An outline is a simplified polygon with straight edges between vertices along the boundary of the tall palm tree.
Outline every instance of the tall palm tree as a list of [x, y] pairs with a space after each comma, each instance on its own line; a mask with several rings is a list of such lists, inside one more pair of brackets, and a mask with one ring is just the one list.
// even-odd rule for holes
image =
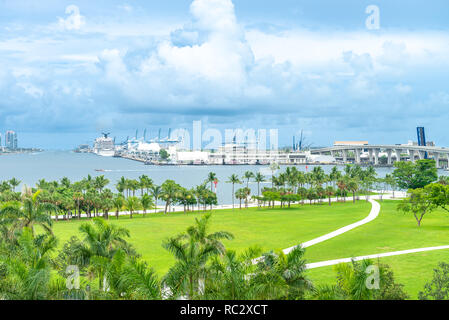
[[357, 179], [353, 178], [354, 179], [349, 179], [349, 182], [347, 184], [347, 188], [352, 192], [353, 196], [353, 203], [355, 203], [355, 195], [359, 188], [359, 183]]
[[278, 169], [279, 171], [280, 167], [277, 163], [273, 162], [274, 163], [271, 163], [269, 167], [272, 173], [271, 177], [272, 183], [272, 189], [274, 188], [273, 181], [274, 174]]
[[142, 197], [144, 193], [144, 189], [148, 194], [148, 190], [152, 187], [153, 183], [153, 180], [146, 175], [141, 175], [139, 178], [139, 186], [141, 191], [141, 195]]
[[232, 206], [234, 210], [234, 200], [235, 194], [234, 190], [235, 188], [235, 184], [239, 184], [243, 183], [241, 182], [236, 174], [232, 174], [228, 179], [227, 183], [232, 183]]
[[207, 273], [206, 264], [210, 257], [225, 253], [225, 248], [221, 241], [223, 239], [231, 239], [234, 237], [230, 233], [223, 231], [216, 232], [211, 234], [208, 233], [210, 212], [201, 219], [195, 219], [195, 225], [188, 228], [187, 232], [166, 240], [162, 243], [164, 248], [174, 255], [176, 262], [170, 269], [164, 278], [163, 283], [169, 287], [173, 297], [177, 298], [187, 294], [187, 298], [192, 299], [200, 294], [199, 285], [199, 281], [205, 277]]
[[140, 200], [143, 211], [144, 216], [146, 215], [146, 211], [149, 209], [151, 209], [154, 204], [153, 205], [153, 201], [150, 195], [146, 194], [144, 194], [141, 198]]
[[210, 191], [213, 191], [213, 185], [214, 181], [218, 180], [216, 173], [212, 172], [209, 172], [206, 180], [207, 183], [210, 183]]
[[254, 181], [257, 183], [258, 187], [258, 198], [260, 195], [260, 183], [265, 181], [265, 177], [262, 173], [258, 172], [257, 172], [254, 177]]
[[161, 195], [163, 198], [165, 202], [165, 209], [164, 213], [166, 214], [172, 203], [176, 198], [176, 196], [181, 187], [172, 180], [166, 180], [161, 186]]
[[125, 199], [123, 195], [119, 194], [115, 196], [114, 195], [113, 202], [114, 207], [116, 210], [116, 219], [120, 218], [119, 217], [119, 213], [122, 209], [125, 203]]
[[61, 184], [64, 188], [69, 189], [71, 185], [71, 182], [69, 178], [67, 177], [63, 177], [60, 181]]
[[133, 212], [137, 211], [140, 207], [140, 201], [137, 197], [133, 196], [129, 197], [128, 197], [125, 202], [125, 208], [129, 211], [131, 220], [133, 217]]
[[104, 177], [104, 175], [99, 176], [95, 177], [95, 179], [92, 183], [92, 184], [96, 190], [100, 193], [101, 193], [104, 188], [105, 187], [109, 184], [109, 180]]
[[338, 170], [337, 166], [334, 166], [331, 170], [330, 174], [329, 175], [330, 180], [332, 183], [334, 187], [336, 183], [336, 182], [343, 177], [342, 176], [341, 172]]
[[21, 181], [16, 179], [16, 178], [13, 177], [13, 178], [8, 181], [11, 186], [12, 187], [14, 192], [15, 192], [15, 188], [20, 185]]
[[127, 183], [125, 177], [122, 176], [118, 182], [117, 181], [116, 188], [118, 192], [123, 194], [123, 196], [125, 196], [124, 191], [125, 193]]
[[8, 181], [12, 188], [14, 192], [16, 191], [16, 187], [18, 187], [22, 181], [15, 179], [17, 178], [13, 178]]
[[[129, 245], [125, 239], [130, 236], [129, 231], [126, 229], [113, 224], [108, 224], [105, 220], [98, 218], [94, 218], [91, 223], [83, 223], [79, 229], [84, 236], [82, 244], [82, 252], [87, 255], [89, 261], [105, 259], [111, 260], [115, 253], [119, 250], [125, 250], [125, 252], [131, 253]], [[105, 279], [104, 268], [99, 267], [96, 271], [99, 279], [99, 288], [103, 290]]]
[[[210, 184], [210, 191], [213, 192], [213, 184], [215, 181], [218, 182], [218, 179], [216, 173], [212, 172], [209, 172], [208, 176], [207, 177], [206, 182], [209, 182]], [[210, 208], [212, 211], [212, 205], [211, 203]]]
[[254, 173], [250, 171], [246, 171], [243, 176], [243, 179], [246, 179], [246, 187], [249, 188], [249, 180], [255, 177]]
[[157, 202], [160, 197], [162, 193], [162, 189], [161, 186], [153, 185], [151, 188], [151, 193], [153, 197], [155, 200], [155, 214], [157, 210]]

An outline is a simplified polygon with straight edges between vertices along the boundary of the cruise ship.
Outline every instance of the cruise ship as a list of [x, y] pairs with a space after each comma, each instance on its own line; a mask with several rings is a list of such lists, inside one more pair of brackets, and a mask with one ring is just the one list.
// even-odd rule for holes
[[101, 156], [110, 157], [114, 156], [115, 152], [114, 140], [113, 139], [109, 137], [109, 133], [103, 133], [103, 137], [100, 137], [95, 140], [93, 150], [94, 153]]

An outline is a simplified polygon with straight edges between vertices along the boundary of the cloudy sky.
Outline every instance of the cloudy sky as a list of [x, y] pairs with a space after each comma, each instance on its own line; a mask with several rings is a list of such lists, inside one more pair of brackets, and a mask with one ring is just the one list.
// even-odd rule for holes
[[[449, 136], [447, 132], [449, 101], [449, 6], [448, 0], [410, 1], [386, 0], [306, 0], [202, 0], [132, 1], [0, 0], [0, 131], [15, 130], [19, 133], [19, 145], [66, 149], [91, 141], [105, 130], [122, 139], [146, 128], [149, 135], [156, 136], [158, 128], [192, 128], [192, 120], [202, 120], [204, 128], [279, 129], [280, 144], [291, 144], [292, 135], [304, 130], [308, 142], [316, 146], [330, 145], [334, 140], [361, 139], [374, 143], [402, 143], [415, 138], [417, 125], [426, 126], [428, 139], [449, 147]], [[379, 29], [367, 28], [366, 21], [370, 14], [365, 12], [368, 5], [377, 5], [380, 13]]]

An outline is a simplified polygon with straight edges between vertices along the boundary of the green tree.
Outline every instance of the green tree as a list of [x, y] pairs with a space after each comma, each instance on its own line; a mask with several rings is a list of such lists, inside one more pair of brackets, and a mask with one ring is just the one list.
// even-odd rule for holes
[[426, 283], [423, 290], [419, 292], [418, 297], [421, 300], [449, 300], [449, 264], [443, 262], [438, 263], [438, 267], [433, 270], [433, 277], [431, 281]]
[[135, 197], [136, 196], [131, 196], [125, 200], [125, 208], [127, 209], [130, 214], [130, 217], [132, 220], [133, 216], [133, 212], [134, 212], [140, 209], [141, 205], [139, 198]]
[[162, 149], [161, 149], [159, 153], [162, 160], [167, 161], [168, 161], [170, 156], [168, 152], [166, 151], [168, 150]]
[[257, 264], [257, 270], [255, 274], [251, 279], [252, 285], [256, 286], [256, 295], [257, 299], [269, 300], [274, 299], [290, 299], [294, 300], [299, 299], [304, 299], [305, 295], [314, 288], [311, 281], [306, 275], [306, 262], [304, 258], [305, 249], [300, 246], [296, 246], [289, 254], [284, 254], [282, 251], [265, 253]]
[[11, 186], [14, 192], [15, 192], [16, 187], [20, 185], [21, 181], [16, 179], [16, 178], [13, 177], [13, 178], [8, 181], [10, 186]]
[[232, 183], [232, 205], [234, 210], [234, 206], [235, 188], [235, 184], [239, 184], [243, 183], [241, 182], [236, 174], [232, 174], [228, 179], [227, 183]]
[[119, 194], [117, 195], [115, 195], [113, 199], [113, 205], [116, 211], [116, 219], [120, 218], [119, 217], [119, 214], [122, 209], [123, 208], [125, 203], [125, 199], [123, 195]]
[[141, 206], [142, 207], [144, 216], [145, 216], [148, 209], [151, 209], [154, 204], [152, 198], [147, 194], [143, 194], [140, 200]]
[[170, 269], [163, 279], [163, 283], [169, 287], [173, 298], [178, 298], [184, 295], [189, 299], [193, 299], [201, 295], [199, 286], [199, 282], [205, 278], [207, 274], [207, 269], [206, 264], [210, 257], [225, 253], [225, 248], [221, 241], [223, 239], [233, 240], [233, 235], [225, 231], [221, 231], [210, 234], [208, 232], [211, 214], [206, 214], [200, 219], [195, 218], [195, 225], [188, 228], [186, 232], [174, 237], [168, 239], [163, 242], [163, 247], [175, 256], [176, 262]]
[[397, 210], [406, 213], [412, 213], [416, 220], [419, 227], [425, 214], [430, 212], [434, 210], [437, 206], [432, 195], [432, 189], [429, 185], [423, 188], [412, 189], [408, 190], [409, 196], [401, 201], [397, 206]]
[[258, 196], [260, 196], [260, 183], [264, 182], [265, 181], [266, 181], [265, 177], [262, 173], [258, 172], [257, 172], [254, 177], [254, 181], [257, 183], [258, 191]]
[[165, 202], [165, 209], [164, 213], [166, 214], [168, 209], [169, 209], [171, 204], [175, 200], [178, 193], [181, 188], [182, 187], [174, 182], [176, 181], [170, 180], [166, 180], [161, 186], [161, 195]]
[[414, 162], [403, 162], [399, 161], [394, 164], [396, 168], [393, 173], [399, 187], [403, 189], [413, 189], [422, 188], [438, 179], [437, 170], [435, 160], [431, 159], [424, 159]]
[[2, 275], [0, 278], [0, 298], [14, 300], [40, 300], [52, 298], [50, 287], [52, 261], [51, 260], [51, 254], [55, 249], [57, 245], [56, 238], [52, 235], [46, 234], [35, 237], [32, 229], [28, 227], [24, 227], [17, 239], [17, 247], [5, 257], [5, 253], [0, 254], [0, 263]]
[[58, 208], [50, 203], [39, 201], [40, 190], [39, 190], [30, 197], [25, 197], [22, 201], [22, 203], [11, 203], [7, 204], [2, 208], [0, 210], [1, 215], [9, 216], [14, 218], [18, 229], [22, 229], [24, 227], [29, 227], [34, 234], [34, 226], [39, 225], [44, 228], [47, 232], [52, 233], [52, 221], [50, 212], [55, 212]]

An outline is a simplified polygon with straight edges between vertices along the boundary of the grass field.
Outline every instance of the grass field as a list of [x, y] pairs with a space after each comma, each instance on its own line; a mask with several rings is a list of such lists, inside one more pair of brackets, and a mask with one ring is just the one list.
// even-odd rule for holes
[[[364, 218], [369, 214], [371, 205], [364, 201], [360, 201], [355, 204], [349, 203], [334, 203], [330, 208], [327, 204], [317, 205], [300, 205], [287, 209], [259, 209], [255, 208], [228, 210], [218, 210], [213, 212], [211, 231], [225, 230], [234, 234], [235, 239], [231, 241], [225, 241], [225, 245], [229, 248], [241, 250], [253, 245], [258, 245], [267, 251], [274, 249], [283, 249], [317, 237]], [[198, 213], [171, 213], [166, 215], [160, 214], [134, 215], [133, 219], [122, 215], [118, 221], [111, 217], [110, 221], [130, 230], [131, 236], [130, 241], [146, 261], [155, 268], [157, 272], [162, 273], [166, 272], [174, 260], [170, 254], [162, 248], [161, 244], [164, 239], [185, 231], [187, 227], [193, 224], [195, 217], [201, 217]], [[60, 221], [54, 224], [54, 232], [60, 241], [60, 245], [74, 235], [79, 235], [78, 229], [82, 221], [74, 220], [70, 221]]]
[[[235, 240], [225, 242], [226, 247], [240, 251], [252, 245], [258, 245], [267, 251], [274, 249], [283, 249], [325, 234], [366, 217], [371, 209], [371, 204], [361, 199], [355, 205], [352, 202], [316, 205], [298, 205], [288, 209], [259, 209], [255, 208], [228, 210], [217, 210], [213, 212], [211, 231], [225, 230], [234, 234]], [[334, 238], [307, 248], [306, 253], [307, 262], [313, 262], [401, 250], [449, 244], [449, 213], [439, 210], [425, 216], [422, 225], [418, 227], [413, 217], [396, 211], [397, 201], [387, 200], [382, 202], [379, 217], [373, 221]], [[122, 215], [118, 221], [112, 217], [110, 221], [130, 230], [131, 234], [130, 241], [141, 255], [160, 274], [166, 272], [174, 260], [171, 255], [162, 248], [161, 243], [166, 238], [178, 234], [194, 223], [195, 217], [200, 217], [199, 212], [185, 214], [181, 213], [159, 214], [135, 215], [133, 219]], [[382, 258], [381, 261], [391, 266], [398, 282], [404, 284], [406, 292], [413, 298], [417, 299], [417, 294], [432, 277], [433, 270], [440, 261], [449, 261], [449, 250], [435, 251]], [[60, 245], [74, 235], [79, 235], [78, 226], [85, 221], [59, 221], [54, 224], [54, 232], [60, 240]], [[332, 266], [307, 271], [315, 284], [335, 283], [335, 274]]]
[[[378, 218], [371, 222], [337, 237], [306, 249], [306, 257], [308, 262], [312, 262], [359, 256], [371, 254], [417, 248], [444, 245], [449, 245], [449, 214], [442, 210], [436, 211], [425, 216], [422, 225], [418, 227], [414, 217], [396, 211], [397, 201], [382, 201], [381, 210]], [[412, 298], [416, 298], [419, 291], [423, 289], [424, 284], [432, 278], [432, 271], [437, 265], [439, 261], [449, 261], [449, 250], [417, 253], [384, 258], [380, 261], [391, 265], [398, 281], [404, 285], [406, 290]], [[317, 283], [324, 283], [335, 282], [335, 274], [332, 266], [310, 270], [310, 276]]]

